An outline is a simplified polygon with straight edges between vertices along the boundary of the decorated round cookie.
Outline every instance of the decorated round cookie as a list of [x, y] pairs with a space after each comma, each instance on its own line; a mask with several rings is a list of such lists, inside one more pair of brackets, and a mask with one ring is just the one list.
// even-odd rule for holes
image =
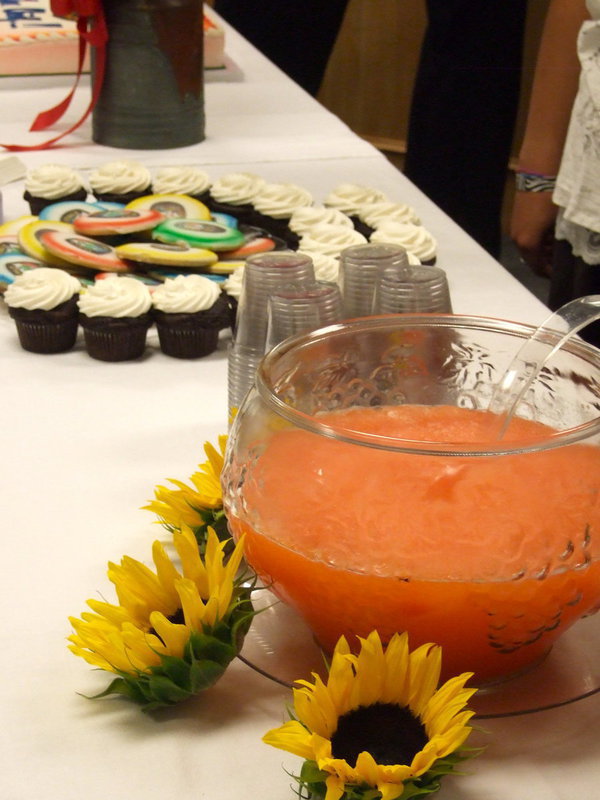
[[0, 254], [13, 253], [22, 253], [21, 249], [18, 242], [18, 238], [16, 234], [8, 234], [6, 235], [0, 235]]
[[[152, 278], [161, 283], [169, 279], [173, 279], [181, 275], [190, 274], [190, 272], [181, 270], [162, 268], [157, 267], [148, 271], [147, 275]], [[202, 276], [219, 283], [225, 282], [226, 275], [207, 273], [202, 272]]]
[[38, 217], [33, 215], [23, 215], [15, 219], [1, 224], [0, 225], [0, 237], [17, 235], [21, 228], [30, 223], [38, 220]]
[[226, 260], [220, 260], [211, 265], [207, 270], [210, 274], [217, 275], [222, 275], [226, 277], [234, 272], [236, 269], [245, 265], [245, 260], [240, 260], [228, 259]]
[[21, 252], [0, 254], [0, 291], [4, 291], [7, 285], [13, 282], [16, 277], [26, 271], [39, 267], [45, 266], [42, 262]]
[[151, 229], [165, 220], [165, 216], [156, 210], [144, 209], [138, 211], [127, 208], [121, 209], [104, 209], [92, 214], [79, 216], [73, 220], [73, 226], [78, 233], [90, 236], [96, 236], [133, 233]]
[[19, 245], [26, 254], [41, 261], [46, 265], [58, 267], [68, 270], [70, 269], [70, 262], [58, 256], [51, 252], [43, 245], [41, 238], [44, 234], [51, 231], [65, 233], [73, 233], [73, 226], [67, 223], [53, 220], [39, 220], [35, 217], [33, 221], [28, 223], [19, 229], [17, 236]]
[[181, 194], [152, 194], [133, 200], [125, 207], [136, 211], [151, 210], [159, 212], [166, 218], [181, 218], [201, 220], [211, 220], [211, 213], [207, 206], [198, 200], [189, 196]]
[[72, 224], [76, 218], [82, 214], [87, 215], [96, 213], [100, 210], [98, 205], [82, 201], [63, 201], [48, 205], [40, 211], [39, 220], [51, 220], [64, 222]]
[[238, 222], [237, 218], [232, 215], [220, 212], [211, 211], [211, 216], [214, 221], [221, 223], [231, 228], [238, 228]]
[[137, 262], [165, 266], [182, 267], [189, 269], [196, 267], [206, 267], [217, 261], [217, 255], [212, 251], [200, 248], [193, 248], [183, 244], [173, 244], [157, 241], [152, 242], [126, 243], [115, 248], [117, 254], [120, 258]]
[[156, 240], [169, 243], [182, 243], [194, 247], [206, 248], [216, 251], [232, 250], [242, 245], [245, 240], [244, 235], [239, 231], [214, 220], [203, 221], [186, 219], [171, 219], [162, 223], [153, 230], [152, 237]]
[[54, 231], [46, 231], [40, 235], [40, 240], [43, 246], [50, 252], [63, 260], [81, 267], [91, 268], [109, 272], [129, 272], [130, 269], [127, 264], [118, 257], [113, 247], [105, 243], [80, 235], [75, 231], [64, 232]]

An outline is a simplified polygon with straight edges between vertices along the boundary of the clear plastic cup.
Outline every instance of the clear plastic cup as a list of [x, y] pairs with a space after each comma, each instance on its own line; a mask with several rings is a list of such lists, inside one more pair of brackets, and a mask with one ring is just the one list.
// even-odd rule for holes
[[251, 348], [264, 354], [266, 343], [269, 298], [272, 293], [285, 286], [311, 284], [315, 281], [313, 262], [309, 256], [286, 251], [277, 251], [250, 256], [247, 260], [245, 266], [241, 293], [238, 307], [235, 340], [236, 344]]
[[230, 416], [233, 409], [239, 408], [246, 395], [254, 383], [257, 368], [264, 354], [262, 350], [258, 350], [245, 346], [232, 343], [228, 350], [228, 409]]
[[305, 287], [291, 287], [277, 291], [269, 297], [269, 316], [267, 338], [267, 351], [277, 344], [290, 336], [309, 331], [338, 322], [342, 317], [342, 301], [340, 289], [335, 283], [317, 282]]
[[448, 281], [445, 271], [439, 267], [422, 265], [411, 265], [407, 272], [400, 272], [393, 267], [386, 267], [381, 271], [376, 280], [372, 310], [373, 314], [420, 313], [452, 313], [452, 309]]
[[343, 250], [340, 256], [340, 283], [343, 300], [344, 315], [349, 318], [356, 317], [368, 316], [372, 313], [374, 293], [378, 277], [386, 268], [400, 274], [409, 269], [408, 256], [405, 249], [399, 246], [390, 244], [366, 244], [353, 246]]

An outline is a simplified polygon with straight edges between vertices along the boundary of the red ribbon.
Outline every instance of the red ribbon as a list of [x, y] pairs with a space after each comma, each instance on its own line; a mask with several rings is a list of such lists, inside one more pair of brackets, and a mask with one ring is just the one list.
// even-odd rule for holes
[[37, 115], [30, 127], [30, 131], [44, 130], [57, 122], [66, 112], [73, 98], [81, 77], [87, 46], [95, 48], [95, 60], [93, 76], [92, 95], [88, 106], [81, 118], [64, 132], [40, 144], [31, 146], [19, 145], [0, 145], [5, 149], [11, 151], [23, 151], [40, 150], [48, 148], [80, 127], [90, 114], [97, 102], [103, 83], [106, 64], [106, 45], [108, 34], [101, 0], [51, 0], [51, 9], [56, 17], [77, 18], [77, 28], [79, 36], [79, 45], [78, 66], [74, 86], [66, 97], [57, 105]]

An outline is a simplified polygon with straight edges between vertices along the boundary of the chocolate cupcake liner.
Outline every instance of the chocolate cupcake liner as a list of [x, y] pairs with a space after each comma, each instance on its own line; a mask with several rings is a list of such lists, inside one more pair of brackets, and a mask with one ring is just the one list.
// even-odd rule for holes
[[49, 199], [35, 196], [28, 191], [24, 192], [23, 198], [28, 202], [30, 209], [32, 215], [39, 216], [40, 212], [46, 207], [60, 202], [81, 201], [85, 201], [88, 196], [87, 189], [83, 188], [70, 194]]
[[9, 315], [15, 320], [18, 337], [22, 348], [30, 352], [45, 354], [65, 352], [71, 349], [74, 345], [76, 340], [78, 327], [77, 295], [53, 309], [46, 311], [39, 309], [30, 310], [22, 308], [9, 307]]
[[161, 350], [166, 355], [177, 358], [186, 359], [200, 358], [208, 355], [216, 350], [218, 343], [219, 332], [217, 328], [205, 328], [199, 327], [197, 322], [191, 319], [183, 322], [180, 318], [187, 316], [192, 318], [197, 315], [190, 315], [172, 315], [179, 319], [171, 321], [167, 318], [171, 315], [164, 315], [163, 319], [156, 321]]
[[143, 355], [146, 346], [147, 332], [152, 323], [150, 315], [146, 314], [136, 318], [88, 317], [84, 314], [80, 314], [80, 322], [84, 331], [84, 339], [87, 352], [91, 357], [102, 361], [115, 362], [137, 359]]
[[119, 203], [125, 205], [133, 201], [134, 200], [151, 194], [151, 189], [149, 186], [147, 189], [138, 191], [131, 191], [127, 193], [93, 192], [96, 201], [101, 202], [106, 202]]

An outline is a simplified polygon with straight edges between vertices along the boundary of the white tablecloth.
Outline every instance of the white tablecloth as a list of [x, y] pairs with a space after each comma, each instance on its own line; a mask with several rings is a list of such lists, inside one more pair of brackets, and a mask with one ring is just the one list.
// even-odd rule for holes
[[[174, 710], [148, 717], [123, 700], [89, 701], [77, 693], [92, 694], [104, 688], [107, 678], [67, 652], [65, 637], [71, 632], [66, 617], [80, 614], [88, 597], [114, 599], [105, 564], [126, 554], [148, 561], [152, 539], [163, 536], [152, 515], [139, 508], [152, 498], [154, 486], [172, 477], [185, 480], [203, 458], [202, 443], [226, 430], [226, 341], [207, 359], [186, 362], [161, 356], [153, 334], [145, 358], [135, 363], [106, 364], [87, 358], [80, 341], [71, 353], [41, 357], [20, 350], [13, 325], [2, 304], [0, 315], [2, 394], [3, 534], [0, 540], [4, 620], [0, 664], [0, 800], [165, 800], [238, 800], [242, 798], [285, 800], [293, 796], [286, 770], [297, 770], [299, 760], [261, 744], [261, 734], [285, 719], [289, 692], [236, 662], [214, 689]], [[413, 204], [439, 242], [439, 262], [448, 272], [455, 311], [500, 316], [536, 323], [546, 317], [546, 309], [368, 145], [292, 83], [229, 29], [226, 49], [245, 74], [244, 82], [206, 85], [207, 140], [198, 146], [163, 152], [129, 152], [90, 144], [88, 124], [69, 138], [64, 148], [20, 155], [27, 166], [56, 161], [84, 170], [114, 158], [136, 158], [151, 167], [179, 162], [201, 165], [214, 177], [238, 168], [254, 171], [270, 180], [298, 182], [310, 189], [318, 202], [341, 181], [364, 183], [384, 190], [392, 199]], [[485, 732], [475, 739], [488, 745], [487, 753], [468, 766], [468, 776], [446, 781], [439, 800], [592, 800], [600, 791], [600, 695], [555, 711], [484, 723]], [[0, 139], [5, 142], [35, 140], [23, 134], [35, 113], [63, 97], [69, 82], [65, 78], [1, 79]], [[25, 213], [21, 182], [3, 187], [5, 218]], [[84, 88], [75, 103], [82, 108], [88, 97]]]

